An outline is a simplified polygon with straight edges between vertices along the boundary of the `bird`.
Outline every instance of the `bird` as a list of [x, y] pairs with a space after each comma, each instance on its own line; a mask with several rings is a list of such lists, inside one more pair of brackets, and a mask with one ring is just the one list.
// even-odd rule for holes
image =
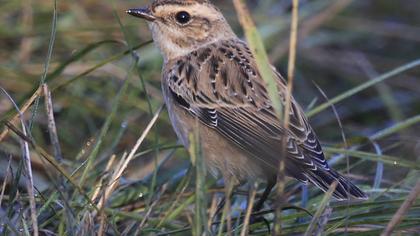
[[[161, 85], [165, 102], [173, 128], [179, 140], [187, 149], [190, 145], [189, 134], [197, 129], [206, 166], [213, 175], [237, 183], [248, 181], [266, 181], [267, 185], [262, 198], [266, 198], [276, 184], [280, 161], [283, 157], [285, 174], [304, 183], [311, 183], [326, 192], [334, 181], [338, 183], [333, 195], [337, 200], [367, 199], [367, 195], [347, 178], [331, 168], [326, 161], [321, 145], [302, 108], [292, 96], [289, 112], [290, 124], [286, 127], [278, 118], [268, 94], [267, 86], [258, 69], [255, 58], [246, 42], [240, 39], [234, 32], [220, 10], [208, 0], [154, 0], [150, 5], [125, 11], [130, 15], [141, 18], [147, 21], [154, 42], [162, 54], [163, 62]], [[284, 108], [286, 103], [287, 83], [272, 65], [279, 96]], [[263, 202], [258, 202], [260, 209]]]

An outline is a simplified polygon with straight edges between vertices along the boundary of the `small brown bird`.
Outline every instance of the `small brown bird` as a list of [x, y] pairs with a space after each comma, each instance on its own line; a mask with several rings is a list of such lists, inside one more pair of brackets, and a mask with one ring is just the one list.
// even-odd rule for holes
[[[334, 193], [335, 198], [342, 200], [351, 198], [367, 199], [366, 195], [345, 177], [329, 168], [318, 140], [307, 120], [302, 109], [292, 97], [290, 112], [290, 126], [286, 129], [277, 118], [268, 95], [266, 85], [260, 75], [254, 58], [246, 43], [236, 36], [220, 11], [207, 0], [155, 0], [151, 5], [144, 8], [127, 10], [128, 14], [147, 20], [152, 33], [155, 44], [159, 47], [164, 59], [162, 82], [163, 93], [173, 127], [178, 137], [187, 148], [189, 144], [188, 134], [195, 126], [196, 119], [198, 119], [203, 152], [206, 163], [214, 175], [221, 175], [226, 179], [238, 181], [262, 179], [267, 180], [268, 186], [264, 195], [268, 195], [276, 181], [279, 163], [282, 153], [282, 139], [287, 142], [285, 161], [285, 170], [287, 175], [306, 183], [310, 181], [325, 192], [334, 181], [338, 181], [338, 185]], [[286, 83], [279, 73], [275, 71], [280, 98], [285, 102], [286, 92]]]

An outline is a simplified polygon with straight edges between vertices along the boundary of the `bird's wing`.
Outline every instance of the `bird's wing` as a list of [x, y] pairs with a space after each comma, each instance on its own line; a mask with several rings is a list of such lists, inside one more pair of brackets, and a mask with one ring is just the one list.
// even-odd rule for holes
[[[235, 42], [227, 41], [209, 45], [196, 51], [185, 57], [172, 62], [172, 66], [166, 73], [166, 82], [172, 95], [178, 103], [207, 126], [216, 130], [227, 139], [248, 153], [264, 167], [276, 174], [282, 151], [282, 140], [286, 140], [286, 170], [288, 174], [302, 181], [315, 181], [324, 190], [328, 188], [332, 181], [320, 181], [316, 178], [319, 174], [312, 175], [318, 171], [325, 172], [330, 171], [317, 138], [307, 121], [302, 110], [292, 97], [289, 113], [290, 117], [290, 123], [288, 128], [283, 127], [281, 121], [277, 119], [269, 98], [265, 84], [257, 70], [254, 58], [246, 44], [237, 40]], [[286, 86], [280, 75], [276, 72], [278, 76], [278, 87], [280, 98], [285, 103]], [[320, 180], [326, 179], [324, 175]]]

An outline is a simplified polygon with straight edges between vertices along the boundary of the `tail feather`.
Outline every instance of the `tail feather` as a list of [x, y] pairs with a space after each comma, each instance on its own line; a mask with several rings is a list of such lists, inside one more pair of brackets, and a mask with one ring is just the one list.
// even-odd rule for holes
[[337, 180], [338, 184], [333, 194], [334, 198], [338, 200], [347, 200], [351, 198], [361, 199], [365, 200], [369, 197], [348, 179], [340, 174], [333, 170], [322, 170], [318, 169], [316, 170], [311, 170], [306, 173], [308, 180], [325, 192], [329, 189], [330, 185]]

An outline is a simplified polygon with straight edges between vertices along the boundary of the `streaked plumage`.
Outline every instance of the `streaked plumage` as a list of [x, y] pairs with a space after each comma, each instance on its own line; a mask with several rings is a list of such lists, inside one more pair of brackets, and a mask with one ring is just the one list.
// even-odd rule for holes
[[[279, 160], [282, 153], [281, 146], [282, 138], [287, 140], [286, 174], [304, 182], [311, 182], [325, 191], [334, 180], [338, 180], [339, 184], [333, 195], [338, 199], [349, 199], [349, 194], [357, 198], [366, 198], [365, 194], [349, 181], [328, 166], [316, 135], [310, 126], [301, 108], [292, 97], [290, 112], [290, 125], [287, 130], [276, 117], [268, 97], [265, 83], [258, 72], [255, 60], [246, 43], [240, 40], [233, 32], [219, 10], [205, 0], [157, 0], [148, 8], [131, 10], [127, 13], [148, 19], [154, 40], [162, 52], [165, 61], [163, 69], [162, 88], [172, 123], [177, 134], [184, 145], [188, 147], [188, 134], [194, 127], [195, 120], [198, 119], [205, 160], [214, 174], [220, 173], [226, 178], [233, 178], [240, 181], [252, 178], [275, 179]], [[277, 84], [281, 100], [285, 103], [286, 84], [280, 74], [275, 72], [278, 77]], [[178, 19], [182, 22], [189, 16], [191, 20], [187, 24], [179, 24]]]

